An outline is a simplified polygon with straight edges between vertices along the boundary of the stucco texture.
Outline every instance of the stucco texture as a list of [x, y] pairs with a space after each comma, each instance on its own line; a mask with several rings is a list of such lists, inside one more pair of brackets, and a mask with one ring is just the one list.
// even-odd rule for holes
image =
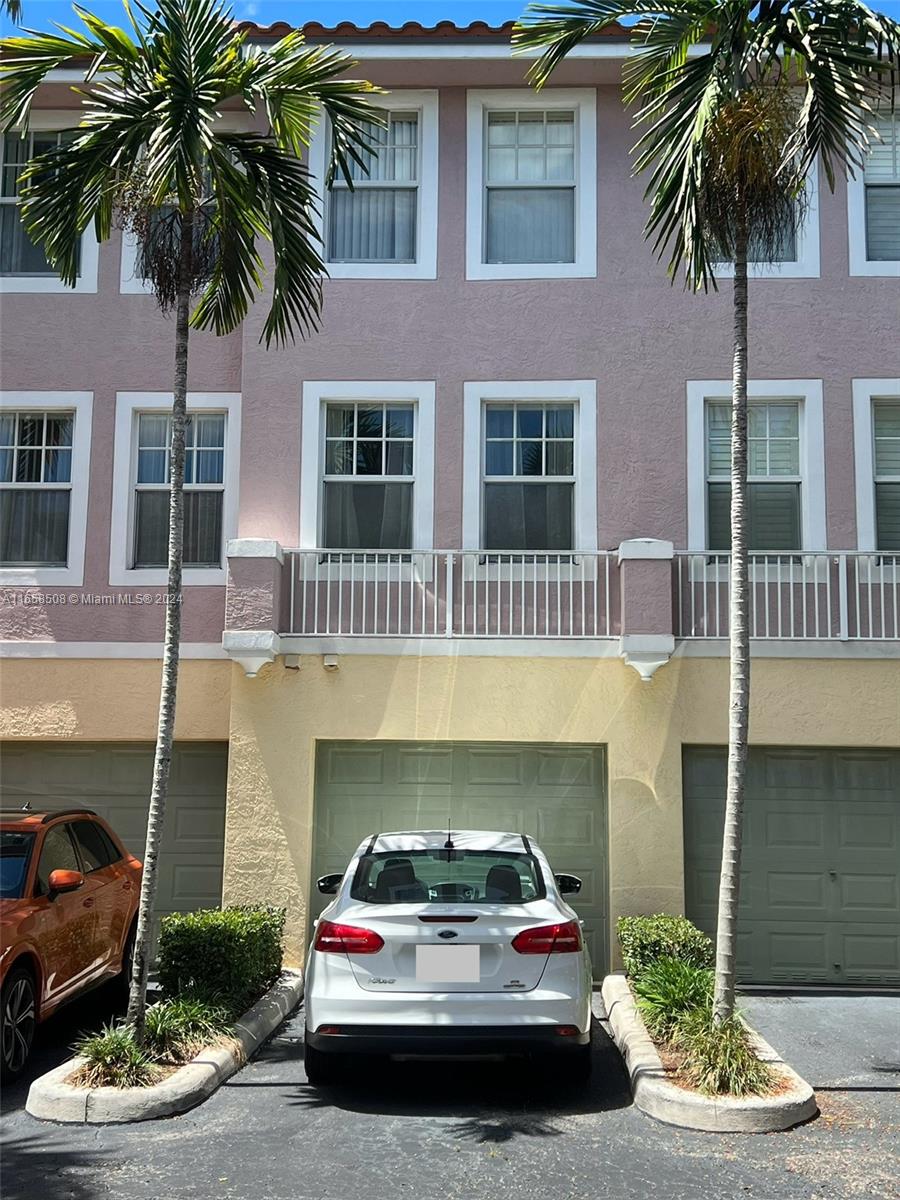
[[[156, 740], [161, 664], [153, 660], [9, 659], [0, 667], [0, 739], [117, 741]], [[228, 737], [231, 664], [223, 660], [183, 660], [180, 665], [175, 737], [179, 740], [223, 741]]]
[[[683, 909], [681, 758], [683, 745], [727, 742], [727, 660], [677, 657], [646, 684], [618, 659], [387, 657], [343, 655], [337, 672], [325, 672], [320, 656], [303, 656], [299, 670], [287, 670], [280, 659], [252, 679], [233, 667], [224, 889], [225, 902], [279, 902], [288, 906], [287, 957], [292, 964], [301, 960], [306, 933], [313, 824], [316, 740], [347, 739], [563, 742], [605, 744], [608, 755], [610, 923], [625, 913]], [[900, 685], [893, 661], [754, 660], [751, 739], [754, 744], [809, 746], [900, 746]]]

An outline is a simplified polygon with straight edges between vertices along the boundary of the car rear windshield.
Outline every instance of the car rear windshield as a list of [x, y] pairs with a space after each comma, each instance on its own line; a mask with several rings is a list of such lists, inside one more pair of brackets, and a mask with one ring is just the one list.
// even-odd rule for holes
[[23, 895], [29, 859], [34, 841], [34, 834], [2, 829], [0, 833], [0, 899], [20, 899]]
[[486, 850], [454, 850], [433, 849], [370, 853], [359, 860], [350, 894], [354, 900], [379, 904], [426, 902], [518, 904], [544, 898], [546, 891], [540, 867], [534, 856], [526, 852], [515, 853]]

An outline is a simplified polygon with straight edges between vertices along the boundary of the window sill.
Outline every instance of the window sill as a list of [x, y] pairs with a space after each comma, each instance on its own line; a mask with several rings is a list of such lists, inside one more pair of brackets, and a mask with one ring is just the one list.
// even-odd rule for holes
[[91, 278], [79, 277], [74, 287], [66, 286], [57, 276], [0, 276], [0, 294], [96, 294], [98, 290], [96, 277]]
[[10, 587], [82, 586], [83, 574], [81, 568], [69, 567], [1, 567], [0, 572], [0, 585]]
[[[118, 570], [110, 569], [109, 584], [115, 586], [127, 586], [166, 587], [168, 583], [168, 572], [166, 568], [126, 568]], [[227, 574], [225, 569], [221, 567], [209, 568], [184, 568], [182, 578], [182, 582], [185, 587], [209, 586], [224, 587], [227, 581]]]
[[[800, 260], [794, 260], [777, 263], [748, 263], [748, 280], [759, 280], [811, 279], [821, 277], [818, 262], [814, 265]], [[714, 264], [714, 273], [718, 279], [734, 279], [734, 264], [730, 262]]]
[[858, 259], [851, 261], [849, 274], [852, 276], [865, 277], [895, 278], [900, 277], [900, 260], [879, 260]]
[[437, 279], [436, 264], [420, 262], [412, 263], [354, 263], [342, 262], [326, 264], [329, 279], [334, 280], [351, 279], [390, 280], [433, 280]]
[[497, 280], [558, 279], [595, 278], [597, 274], [596, 263], [577, 262], [573, 263], [552, 263], [490, 264], [468, 262], [466, 276], [467, 280]]

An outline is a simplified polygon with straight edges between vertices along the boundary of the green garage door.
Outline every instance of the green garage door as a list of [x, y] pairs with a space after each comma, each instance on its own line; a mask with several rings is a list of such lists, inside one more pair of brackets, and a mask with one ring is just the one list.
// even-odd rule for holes
[[[7, 743], [3, 746], [0, 790], [4, 806], [18, 808], [30, 801], [33, 808], [89, 807], [107, 820], [129, 851], [142, 859], [144, 851], [147, 807], [152, 781], [153, 745], [145, 743]], [[218, 905], [221, 901], [227, 759], [227, 743], [181, 743], [175, 747], [166, 814], [160, 852], [157, 915]]]
[[[353, 742], [320, 744], [317, 760], [313, 876], [344, 870], [360, 842], [369, 834], [394, 830], [446, 828], [510, 831], [532, 835], [546, 853], [555, 871], [575, 873], [583, 879], [583, 888], [573, 905], [582, 917], [596, 973], [602, 975], [608, 966], [605, 766], [601, 748], [546, 745]], [[316, 891], [316, 915], [328, 901]]]
[[[758, 749], [750, 751], [745, 807], [738, 956], [739, 978], [752, 982], [871, 985], [900, 982], [900, 751]], [[687, 915], [713, 935], [715, 927], [726, 774], [726, 752], [718, 748], [685, 748], [684, 756], [685, 883]]]

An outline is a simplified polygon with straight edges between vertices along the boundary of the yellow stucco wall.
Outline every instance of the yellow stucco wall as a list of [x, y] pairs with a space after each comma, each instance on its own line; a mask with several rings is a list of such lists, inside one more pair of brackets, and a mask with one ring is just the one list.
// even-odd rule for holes
[[[288, 905], [288, 959], [299, 960], [305, 938], [313, 820], [315, 743], [325, 739], [452, 740], [598, 743], [608, 746], [610, 921], [625, 913], [658, 909], [680, 911], [683, 901], [681, 757], [683, 744], [725, 743], [727, 736], [727, 661], [721, 658], [677, 658], [646, 684], [617, 658], [383, 657], [343, 655], [338, 672], [324, 672], [320, 655], [301, 658], [301, 670], [287, 670], [280, 659], [252, 679], [233, 668], [224, 892], [226, 901], [266, 901]], [[754, 744], [845, 746], [900, 746], [900, 667], [896, 661], [756, 659], [753, 664], [751, 738]]]
[[[0, 739], [156, 740], [161, 663], [153, 660], [7, 658], [0, 665]], [[231, 665], [227, 660], [184, 659], [180, 665], [175, 737], [184, 740], [223, 741], [228, 738]]]

